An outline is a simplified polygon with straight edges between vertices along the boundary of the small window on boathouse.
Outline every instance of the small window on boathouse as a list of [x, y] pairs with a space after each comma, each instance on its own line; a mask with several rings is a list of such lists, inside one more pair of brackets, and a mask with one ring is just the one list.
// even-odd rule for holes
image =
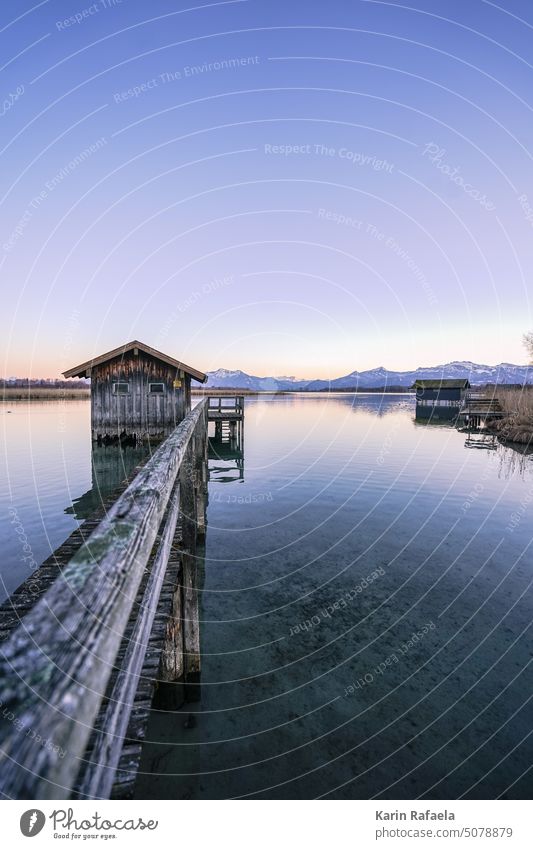
[[129, 383], [125, 382], [117, 382], [113, 384], [113, 394], [124, 395], [129, 394]]
[[149, 392], [152, 393], [156, 394], [160, 394], [164, 393], [164, 383], [158, 383], [150, 383], [149, 386]]

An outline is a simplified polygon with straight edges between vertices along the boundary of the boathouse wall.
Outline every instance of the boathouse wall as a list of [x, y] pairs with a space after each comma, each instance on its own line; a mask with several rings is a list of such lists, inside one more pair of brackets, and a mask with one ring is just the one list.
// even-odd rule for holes
[[162, 438], [170, 433], [183, 419], [191, 408], [190, 375], [139, 350], [128, 352], [91, 368], [90, 372], [91, 386], [91, 428], [93, 441], [106, 443], [121, 438], [136, 442], [152, 438]]
[[462, 381], [444, 380], [440, 382], [419, 380], [413, 386], [416, 391], [416, 419], [451, 420], [456, 418], [462, 405], [465, 393], [470, 384], [467, 380]]

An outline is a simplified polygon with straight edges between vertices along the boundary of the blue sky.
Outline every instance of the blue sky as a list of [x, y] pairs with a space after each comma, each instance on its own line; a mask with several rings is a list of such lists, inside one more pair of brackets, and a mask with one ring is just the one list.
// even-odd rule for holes
[[249, 372], [326, 378], [381, 365], [397, 370], [459, 359], [490, 363], [526, 360], [520, 337], [533, 326], [529, 293], [533, 254], [532, 67], [529, 62], [533, 12], [528, 2], [418, 0], [413, 6], [394, 2], [233, 2], [204, 4], [113, 0], [27, 3], [3, 2], [0, 13], [2, 101], [0, 128], [1, 181], [2, 373], [53, 377], [70, 366], [136, 337], [202, 369], [239, 368]]

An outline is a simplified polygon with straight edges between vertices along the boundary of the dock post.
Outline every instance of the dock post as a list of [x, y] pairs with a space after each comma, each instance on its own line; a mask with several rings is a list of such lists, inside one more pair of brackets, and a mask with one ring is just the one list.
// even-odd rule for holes
[[208, 485], [207, 481], [208, 477], [207, 469], [208, 455], [207, 432], [207, 421], [195, 438], [194, 446], [195, 456], [195, 494], [196, 500], [197, 534], [198, 538], [203, 540], [205, 538], [207, 523], [207, 503]]
[[156, 707], [165, 710], [176, 710], [186, 701], [199, 700], [200, 664], [199, 617], [198, 600], [198, 566], [196, 554], [197, 536], [204, 536], [206, 529], [207, 481], [207, 417], [199, 423], [197, 431], [191, 439], [179, 473], [181, 532], [178, 528], [172, 555], [179, 557], [181, 561], [172, 600], [171, 612], [167, 625], [165, 644], [162, 653]]
[[185, 695], [187, 702], [199, 699], [200, 663], [199, 611], [198, 604], [196, 548], [197, 526], [197, 505], [195, 489], [195, 458], [194, 454], [195, 440], [191, 440], [180, 472], [182, 539], [181, 549], [182, 557], [182, 607], [184, 646], [184, 661]]
[[[160, 662], [157, 689], [155, 694], [154, 703], [155, 709], [168, 710], [177, 710], [184, 701], [183, 687], [184, 675], [184, 644], [183, 623], [182, 570], [181, 564], [177, 574], [177, 583], [173, 592], [170, 614], [167, 622], [165, 640]], [[173, 550], [171, 557], [177, 556]]]

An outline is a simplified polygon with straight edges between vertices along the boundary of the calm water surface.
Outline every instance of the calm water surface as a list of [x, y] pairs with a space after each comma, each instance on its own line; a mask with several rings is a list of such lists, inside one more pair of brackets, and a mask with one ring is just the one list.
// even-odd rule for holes
[[5, 598], [39, 566], [100, 503], [102, 499], [120, 484], [149, 450], [129, 447], [122, 451], [112, 448], [98, 448], [91, 452], [90, 427], [90, 403], [88, 399], [79, 400], [31, 402], [0, 402], [0, 550], [2, 554], [0, 572], [0, 600]]
[[[415, 424], [413, 400], [405, 396], [341, 395], [246, 399], [244, 463], [212, 459], [205, 561], [201, 562], [202, 689], [200, 701], [185, 703], [179, 713], [153, 712], [136, 795], [143, 798], [300, 798], [529, 797], [532, 762], [533, 696], [531, 625], [533, 479], [531, 459], [502, 446], [466, 447], [464, 435], [451, 428]], [[66, 537], [95, 498], [89, 440], [89, 403], [75, 401], [58, 408], [48, 403], [2, 408], [7, 444], [5, 504], [0, 528], [5, 586], [10, 589], [25, 577], [19, 541], [10, 522], [9, 508], [17, 509], [37, 562]], [[109, 456], [94, 466], [105, 469], [109, 486], [119, 467]]]
[[143, 768], [153, 774], [139, 780], [137, 796], [192, 798], [249, 797], [261, 798], [476, 797], [530, 797], [531, 733], [533, 728], [531, 656], [531, 523], [533, 516], [532, 461], [508, 449], [465, 448], [465, 435], [449, 427], [415, 425], [413, 401], [403, 396], [342, 396], [281, 397], [246, 401], [244, 481], [228, 483], [223, 463], [211, 463], [226, 482], [211, 481], [208, 531], [201, 607], [203, 668], [201, 702], [185, 704], [180, 715], [153, 713]]

